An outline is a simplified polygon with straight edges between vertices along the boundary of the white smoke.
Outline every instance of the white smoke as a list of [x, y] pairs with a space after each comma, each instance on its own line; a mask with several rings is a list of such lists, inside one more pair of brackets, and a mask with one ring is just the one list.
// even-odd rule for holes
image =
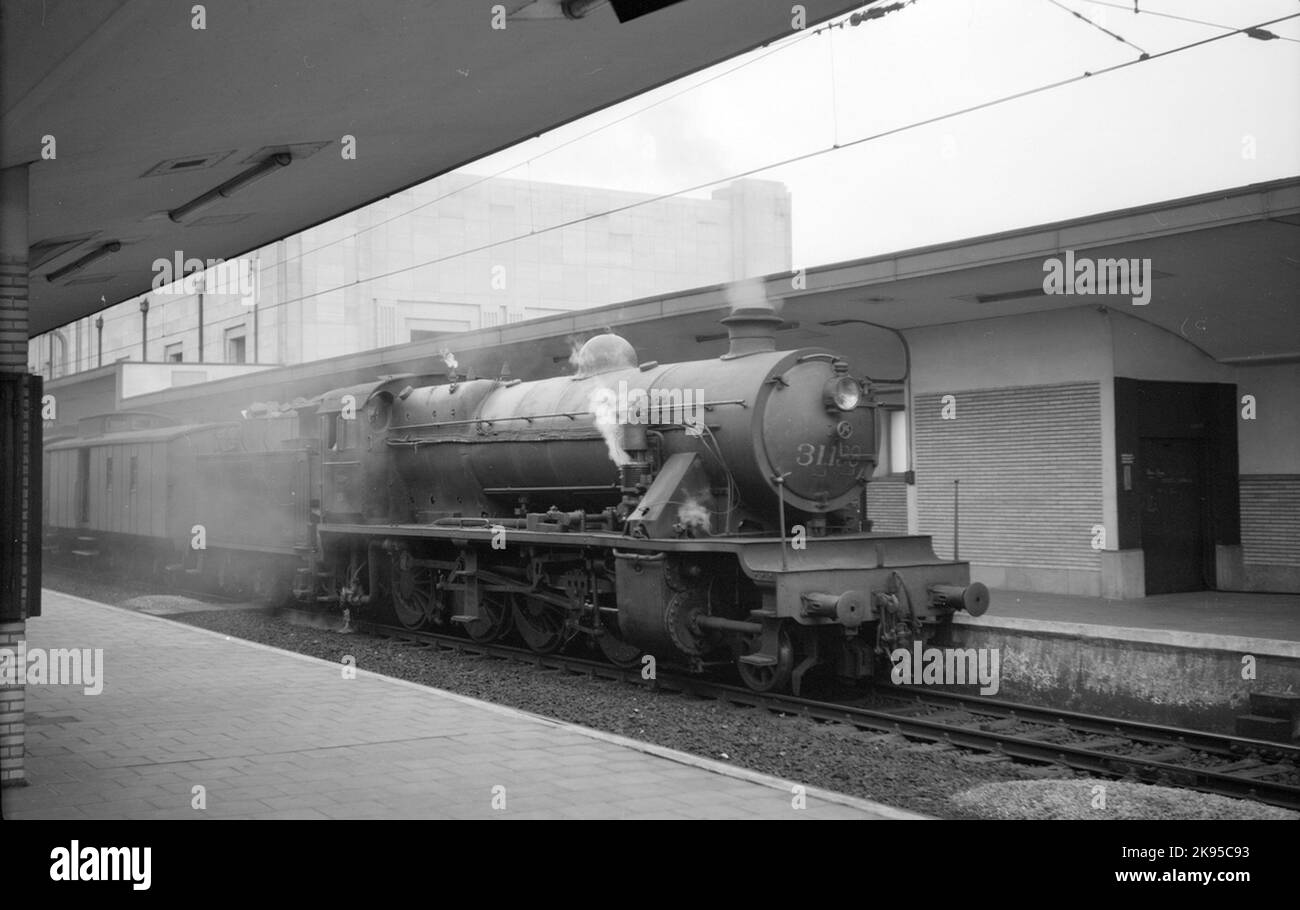
[[438, 355], [442, 357], [447, 368], [451, 371], [456, 371], [459, 366], [457, 359], [453, 353], [448, 348], [438, 351]]
[[758, 277], [736, 281], [726, 287], [725, 293], [730, 312], [735, 313], [738, 309], [753, 308], [769, 309], [779, 313], [783, 301], [779, 299], [774, 301], [768, 299], [764, 281]]
[[709, 510], [703, 505], [693, 499], [688, 499], [679, 506], [677, 517], [678, 524], [687, 530], [692, 532], [701, 531], [705, 534], [710, 533], [711, 516]]
[[622, 430], [618, 417], [618, 398], [614, 390], [604, 387], [593, 390], [588, 399], [588, 407], [595, 417], [595, 425], [606, 442], [610, 459], [619, 467], [629, 464], [632, 460], [622, 446]]
[[328, 615], [316, 613], [308, 614], [285, 611], [280, 614], [280, 618], [292, 625], [335, 632], [349, 633], [353, 631], [350, 627], [350, 611], [345, 610], [342, 619]]
[[584, 342], [575, 336], [569, 336], [567, 340], [570, 346], [569, 364], [579, 374], [585, 372], [584, 365], [581, 355], [584, 346]]

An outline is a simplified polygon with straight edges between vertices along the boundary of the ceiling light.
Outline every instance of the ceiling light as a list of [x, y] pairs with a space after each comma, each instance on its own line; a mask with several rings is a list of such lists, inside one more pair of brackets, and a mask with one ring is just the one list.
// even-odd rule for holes
[[609, 0], [620, 23], [626, 23], [636, 18], [656, 12], [680, 2], [682, 0]]
[[104, 244], [76, 260], [46, 275], [47, 282], [53, 282], [84, 268], [88, 265], [106, 256], [119, 251], [122, 245], [119, 241], [112, 241]]
[[292, 155], [287, 153], [277, 153], [266, 158], [252, 167], [242, 172], [219, 186], [167, 213], [172, 222], [181, 223], [190, 215], [222, 199], [227, 198], [270, 173], [289, 165], [293, 159]]
[[565, 17], [572, 19], [579, 19], [595, 8], [604, 4], [607, 0], [562, 0], [561, 8]]

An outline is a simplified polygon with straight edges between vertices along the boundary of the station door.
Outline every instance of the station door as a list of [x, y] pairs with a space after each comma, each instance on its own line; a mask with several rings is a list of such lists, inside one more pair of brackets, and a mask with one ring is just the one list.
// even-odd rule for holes
[[1208, 492], [1205, 482], [1203, 443], [1199, 439], [1176, 438], [1142, 438], [1141, 442], [1142, 496], [1141, 538], [1145, 564], [1146, 591], [1147, 595], [1203, 590], [1208, 588], [1206, 567], [1207, 553]]

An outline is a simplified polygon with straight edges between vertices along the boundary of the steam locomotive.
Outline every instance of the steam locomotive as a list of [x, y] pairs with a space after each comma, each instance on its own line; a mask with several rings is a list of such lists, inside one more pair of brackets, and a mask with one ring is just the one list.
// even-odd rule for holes
[[[158, 569], [162, 563], [274, 603], [294, 600], [364, 615], [386, 615], [407, 628], [456, 627], [478, 642], [514, 634], [535, 652], [550, 653], [581, 639], [622, 667], [655, 663], [703, 671], [732, 667], [752, 690], [799, 689], [810, 670], [851, 679], [869, 678], [889, 650], [928, 638], [958, 609], [979, 616], [988, 606], [988, 589], [969, 580], [969, 564], [936, 558], [929, 537], [871, 533], [865, 491], [876, 462], [876, 409], [869, 382], [854, 377], [849, 362], [828, 349], [775, 350], [778, 315], [755, 306], [728, 315], [729, 350], [717, 359], [677, 363], [639, 362], [631, 345], [617, 334], [597, 334], [575, 353], [573, 375], [530, 382], [461, 377], [452, 358], [445, 373], [391, 378], [330, 391], [286, 416], [187, 427], [145, 426], [64, 440], [46, 446], [47, 508], [52, 538], [92, 556], [107, 548]], [[132, 446], [151, 445], [147, 504], [126, 501], [143, 485]]]

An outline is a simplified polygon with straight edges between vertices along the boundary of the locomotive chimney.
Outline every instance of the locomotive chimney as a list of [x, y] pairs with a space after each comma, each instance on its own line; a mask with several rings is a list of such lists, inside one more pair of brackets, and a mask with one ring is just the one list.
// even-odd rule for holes
[[783, 321], [772, 308], [751, 306], [737, 309], [720, 321], [728, 328], [730, 344], [727, 354], [723, 355], [723, 359], [732, 359], [755, 353], [774, 351], [776, 346], [775, 330]]

